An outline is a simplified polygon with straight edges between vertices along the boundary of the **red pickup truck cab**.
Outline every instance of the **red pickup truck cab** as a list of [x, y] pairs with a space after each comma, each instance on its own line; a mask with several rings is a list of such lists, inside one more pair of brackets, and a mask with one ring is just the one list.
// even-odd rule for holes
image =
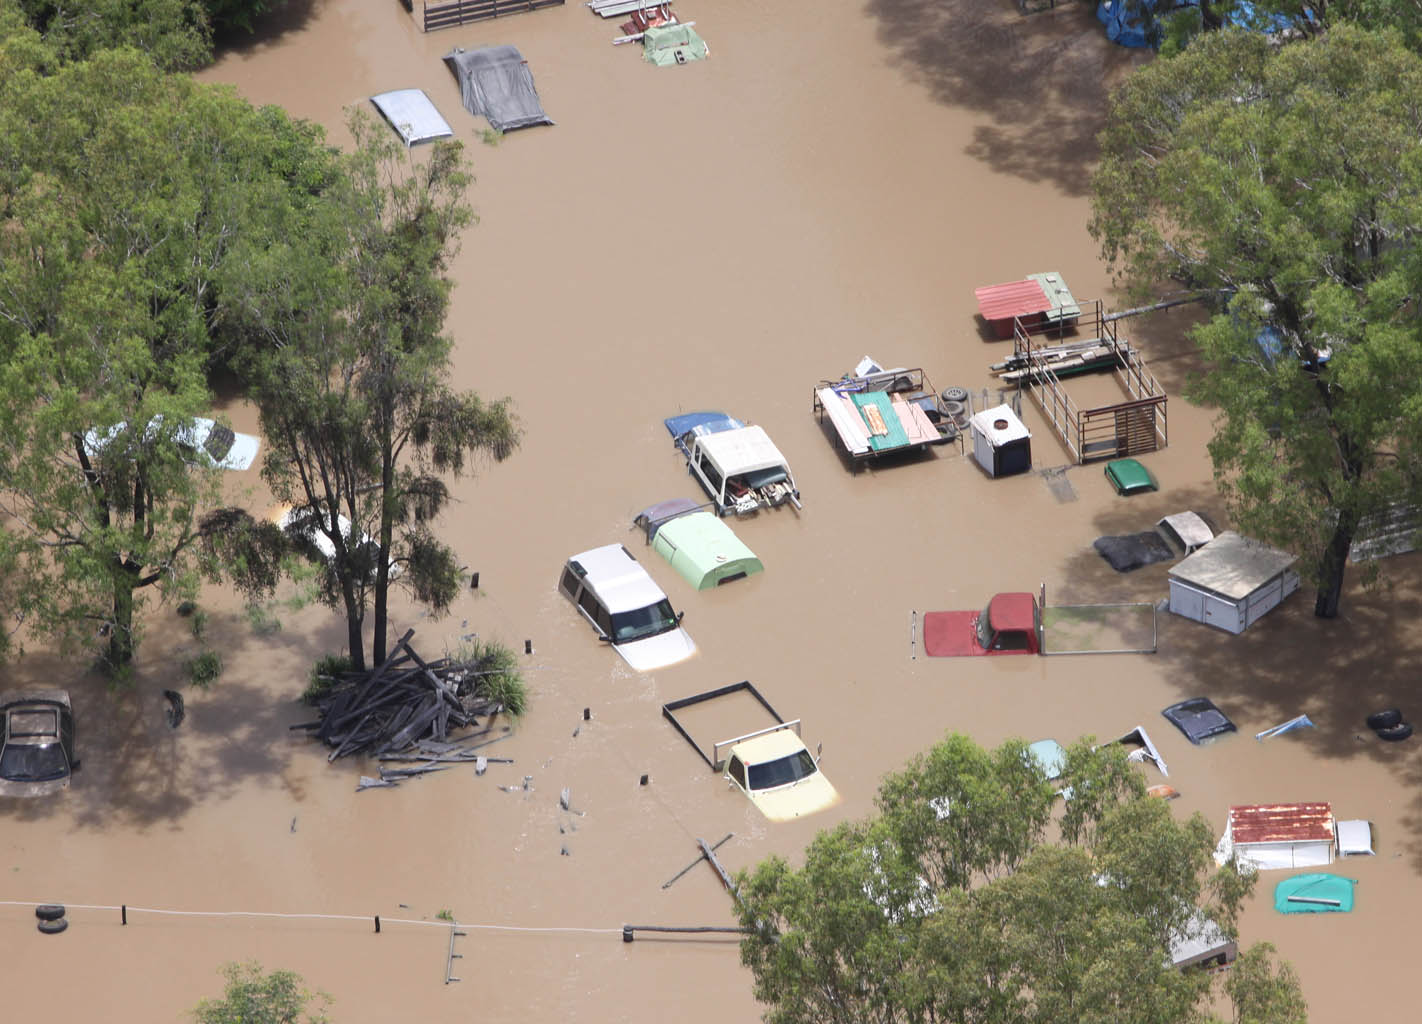
[[923, 625], [925, 652], [931, 656], [965, 656], [1040, 653], [1040, 610], [1033, 595], [1024, 591], [996, 594], [981, 612], [971, 611], [932, 612], [925, 614]]

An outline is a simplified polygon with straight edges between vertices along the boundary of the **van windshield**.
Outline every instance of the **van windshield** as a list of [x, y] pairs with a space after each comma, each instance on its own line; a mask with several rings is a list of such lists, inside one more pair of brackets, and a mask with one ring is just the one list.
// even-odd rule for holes
[[678, 625], [676, 614], [666, 598], [656, 604], [633, 610], [613, 614], [611, 618], [613, 643], [622, 643], [638, 640], [675, 629]]

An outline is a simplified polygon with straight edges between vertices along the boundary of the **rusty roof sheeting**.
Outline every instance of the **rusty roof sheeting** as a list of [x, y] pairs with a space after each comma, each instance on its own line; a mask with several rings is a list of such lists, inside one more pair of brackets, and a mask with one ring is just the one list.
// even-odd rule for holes
[[1228, 828], [1235, 844], [1332, 841], [1334, 836], [1334, 820], [1329, 802], [1304, 802], [1300, 803], [1232, 806], [1229, 810]]
[[1004, 284], [975, 288], [980, 313], [986, 321], [994, 321], [1043, 312], [1053, 308], [1053, 302], [1049, 299], [1038, 281], [1029, 279]]

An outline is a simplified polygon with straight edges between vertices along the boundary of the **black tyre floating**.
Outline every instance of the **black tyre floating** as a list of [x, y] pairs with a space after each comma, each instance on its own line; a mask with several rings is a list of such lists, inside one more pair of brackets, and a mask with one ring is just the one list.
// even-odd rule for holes
[[65, 907], [62, 905], [39, 905], [35, 907], [35, 914], [38, 919], [42, 921], [55, 921], [65, 916]]
[[1392, 727], [1377, 730], [1378, 738], [1390, 742], [1398, 742], [1409, 738], [1413, 733], [1413, 727], [1408, 723], [1402, 722]]
[[945, 403], [950, 402], [966, 402], [969, 396], [968, 392], [965, 388], [958, 386], [953, 386], [945, 389], [942, 393], [942, 398]]
[[1397, 709], [1389, 709], [1369, 714], [1365, 720], [1368, 727], [1373, 730], [1390, 729], [1402, 723], [1402, 712]]
[[69, 923], [67, 919], [62, 917], [54, 920], [40, 920], [37, 925], [39, 931], [44, 934], [58, 934], [67, 929]]
[[945, 400], [944, 405], [945, 411], [950, 418], [955, 418], [963, 415], [966, 411], [966, 407], [963, 402], [954, 400]]

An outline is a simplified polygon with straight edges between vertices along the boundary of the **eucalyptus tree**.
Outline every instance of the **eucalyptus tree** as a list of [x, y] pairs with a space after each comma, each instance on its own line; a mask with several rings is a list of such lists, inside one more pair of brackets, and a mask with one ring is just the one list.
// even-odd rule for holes
[[[1254, 878], [1212, 865], [1213, 834], [1199, 814], [1177, 822], [1164, 801], [1148, 796], [1120, 747], [1078, 743], [1067, 751], [1065, 774], [1052, 785], [1020, 740], [986, 752], [961, 735], [951, 737], [889, 778], [879, 791], [877, 815], [818, 834], [798, 868], [775, 856], [738, 876], [735, 897], [744, 937], [740, 949], [768, 1024], [1002, 1024], [1104, 1022], [1115, 1024], [1195, 1024], [1207, 1021], [1214, 992], [1209, 974], [1180, 972], [1171, 965], [1171, 942], [1202, 912], [1230, 935]], [[1298, 980], [1286, 964], [1277, 970], [1267, 947], [1257, 947], [1245, 957], [1248, 973], [1222, 993], [1250, 1013], [1292, 1007], [1298, 1014], [1276, 1018], [1279, 1024], [1305, 1020]], [[1073, 827], [1050, 836], [1058, 785], [1070, 809], [1078, 795], [1097, 794]], [[1240, 1020], [1276, 1021], [1246, 1014]]]
[[262, 472], [274, 495], [296, 508], [295, 526], [314, 552], [324, 548], [322, 597], [345, 614], [352, 665], [365, 666], [366, 613], [372, 613], [370, 650], [375, 664], [385, 660], [391, 587], [402, 587], [437, 613], [446, 609], [460, 590], [461, 563], [430, 527], [451, 499], [444, 478], [469, 472], [477, 458], [504, 459], [516, 449], [520, 432], [508, 399], [486, 402], [475, 393], [456, 391], [449, 382], [451, 341], [443, 331], [452, 283], [447, 275], [459, 232], [473, 221], [464, 193], [471, 178], [459, 143], [438, 143], [418, 161], [367, 116], [357, 113], [350, 120], [356, 144], [344, 164], [343, 187], [312, 232], [291, 248], [291, 259], [268, 264], [253, 292], [261, 331], [247, 369], [255, 382], [269, 451]]
[[1125, 82], [1111, 102], [1095, 180], [1091, 230], [1106, 257], [1131, 287], [1142, 290], [1169, 279], [1222, 297], [1209, 320], [1191, 332], [1210, 369], [1193, 384], [1192, 396], [1218, 407], [1220, 415], [1209, 447], [1217, 478], [1242, 529], [1299, 553], [1301, 569], [1317, 584], [1316, 615], [1336, 616], [1349, 552], [1364, 517], [1422, 492], [1422, 377], [1416, 239], [1422, 226], [1422, 61], [1393, 34], [1372, 34], [1342, 23], [1322, 37], [1276, 48], [1260, 34], [1232, 30], [1204, 35], [1178, 56], [1147, 65]]
[[15, 62], [0, 82], [0, 503], [5, 515], [0, 557], [24, 582], [5, 595], [10, 621], [73, 650], [100, 637], [108, 666], [120, 670], [134, 657], [144, 593], [190, 598], [197, 588], [203, 510], [219, 503], [220, 470], [186, 443], [193, 418], [212, 408], [207, 372], [241, 333], [228, 299], [235, 252], [247, 257], [270, 246], [274, 229], [289, 226], [325, 185], [330, 157], [315, 129], [289, 122], [278, 110], [256, 110], [229, 90], [165, 74], [135, 50], [102, 51], [88, 61], [48, 67], [41, 48], [5, 49]]

